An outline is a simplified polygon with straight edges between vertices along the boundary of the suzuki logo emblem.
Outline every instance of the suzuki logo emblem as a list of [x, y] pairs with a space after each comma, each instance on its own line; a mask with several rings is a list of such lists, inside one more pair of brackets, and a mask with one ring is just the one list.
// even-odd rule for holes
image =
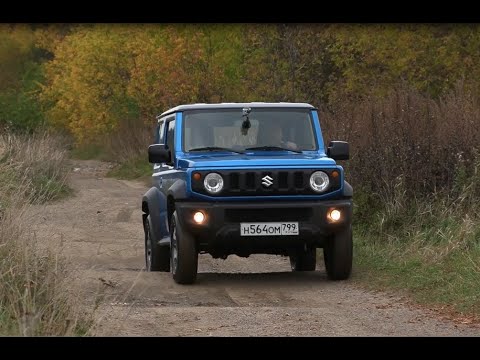
[[273, 178], [267, 175], [266, 176], [262, 178], [262, 185], [264, 185], [266, 187], [270, 187], [273, 183]]

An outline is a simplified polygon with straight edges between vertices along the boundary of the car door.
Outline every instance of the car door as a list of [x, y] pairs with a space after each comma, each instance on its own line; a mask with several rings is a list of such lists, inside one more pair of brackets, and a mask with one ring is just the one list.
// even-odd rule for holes
[[[160, 191], [165, 192], [164, 189], [165, 189], [164, 176], [165, 172], [173, 169], [172, 164], [162, 163], [155, 163], [153, 166], [153, 178], [154, 184]], [[168, 135], [168, 129], [170, 121], [174, 120], [174, 116], [173, 115], [159, 119], [157, 129], [156, 139], [156, 143], [161, 144], [167, 144], [172, 141]]]

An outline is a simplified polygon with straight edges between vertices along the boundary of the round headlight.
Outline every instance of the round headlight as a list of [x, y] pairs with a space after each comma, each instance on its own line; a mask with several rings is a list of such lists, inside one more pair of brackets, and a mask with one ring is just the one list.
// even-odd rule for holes
[[329, 178], [327, 174], [325, 172], [321, 171], [315, 171], [310, 177], [310, 185], [312, 189], [316, 192], [322, 192], [326, 190], [328, 188], [329, 184]]
[[204, 177], [204, 186], [207, 191], [212, 194], [216, 194], [220, 192], [223, 189], [224, 183], [222, 176], [217, 173], [210, 173]]

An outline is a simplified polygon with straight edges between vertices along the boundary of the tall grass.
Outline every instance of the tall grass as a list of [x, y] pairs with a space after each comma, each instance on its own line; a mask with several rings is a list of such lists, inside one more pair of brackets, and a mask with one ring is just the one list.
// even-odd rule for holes
[[67, 167], [66, 153], [55, 138], [47, 135], [36, 135], [30, 138], [3, 134], [0, 138], [0, 207], [0, 335], [22, 335], [26, 336], [45, 335], [81, 335], [89, 331], [90, 319], [81, 311], [82, 307], [76, 301], [75, 290], [71, 285], [68, 264], [64, 262], [60, 252], [43, 243], [37, 243], [34, 233], [31, 228], [29, 210], [33, 203], [40, 204], [64, 195], [68, 188], [65, 182]]
[[480, 104], [478, 95], [470, 91], [466, 91], [462, 83], [458, 83], [455, 89], [438, 100], [433, 99], [409, 88], [399, 86], [389, 95], [383, 98], [343, 99], [321, 110], [321, 119], [326, 140], [343, 139], [351, 144], [351, 160], [345, 164], [350, 181], [353, 185], [377, 196], [379, 201], [386, 202], [394, 193], [397, 180], [401, 176], [408, 197], [416, 197], [436, 193], [439, 189], [453, 190], [458, 166], [461, 162], [467, 172], [471, 172], [475, 155], [475, 148], [480, 148]]
[[385, 98], [369, 99], [346, 99], [322, 111], [326, 139], [343, 139], [350, 142], [352, 151], [350, 161], [344, 164], [348, 179], [354, 186], [354, 223], [356, 246], [357, 279], [369, 285], [407, 290], [416, 300], [426, 303], [448, 305], [458, 312], [480, 315], [480, 206], [478, 202], [480, 195], [480, 105], [478, 95], [464, 90], [460, 82], [454, 91], [436, 101], [410, 89], [399, 87]]
[[95, 159], [112, 162], [117, 165], [107, 174], [110, 176], [123, 179], [130, 179], [145, 178], [151, 175], [152, 169], [151, 164], [148, 163], [147, 150], [149, 145], [153, 143], [155, 126], [154, 120], [148, 124], [130, 119], [119, 123], [119, 125], [111, 132], [103, 136], [95, 142], [80, 145], [73, 149], [72, 156], [78, 159]]
[[27, 200], [34, 203], [40, 203], [57, 199], [69, 194], [71, 190], [65, 182], [65, 176], [68, 170], [67, 165], [67, 153], [60, 139], [49, 135], [46, 132], [28, 137], [18, 135], [6, 134], [0, 135], [0, 167], [1, 165], [0, 179], [3, 184], [0, 191], [8, 193], [20, 189], [24, 191], [23, 199]]
[[357, 275], [358, 279], [371, 286], [393, 288], [404, 291], [422, 303], [448, 306], [455, 311], [480, 318], [480, 208], [478, 201], [480, 178], [480, 155], [475, 157], [474, 174], [466, 179], [458, 195], [447, 192], [438, 192], [422, 199], [406, 197], [405, 185], [399, 180], [396, 190], [388, 202], [383, 203], [378, 210], [371, 211], [371, 223], [361, 223], [357, 221], [355, 226]]

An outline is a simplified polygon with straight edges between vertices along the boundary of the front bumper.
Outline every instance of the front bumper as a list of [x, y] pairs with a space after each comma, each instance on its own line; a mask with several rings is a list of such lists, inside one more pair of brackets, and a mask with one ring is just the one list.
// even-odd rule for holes
[[[183, 228], [195, 237], [199, 251], [206, 251], [214, 255], [215, 253], [222, 254], [281, 253], [293, 248], [308, 246], [323, 247], [324, 242], [327, 238], [351, 224], [352, 218], [352, 199], [342, 199], [340, 200], [310, 201], [276, 201], [252, 203], [224, 202], [209, 203], [203, 202], [176, 202], [176, 209], [178, 218]], [[279, 222], [298, 222], [300, 234], [287, 236], [240, 236], [240, 226], [242, 222], [254, 223]], [[331, 209], [337, 209], [341, 211], [341, 220], [335, 223], [328, 219], [327, 214]], [[193, 216], [196, 211], [202, 211], [205, 215], [205, 221], [201, 225], [194, 223]]]

